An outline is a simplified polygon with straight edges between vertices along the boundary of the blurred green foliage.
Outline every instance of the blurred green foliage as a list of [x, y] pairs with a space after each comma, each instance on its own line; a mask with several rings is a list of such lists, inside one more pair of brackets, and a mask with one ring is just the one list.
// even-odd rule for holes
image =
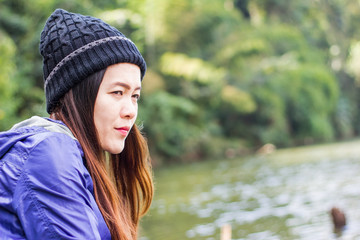
[[0, 50], [1, 54], [0, 63], [0, 128], [6, 127], [6, 120], [10, 121], [14, 121], [13, 116], [14, 118], [16, 107], [16, 101], [14, 101], [14, 93], [16, 88], [16, 84], [13, 79], [14, 74], [16, 69], [15, 67], [14, 60], [16, 53], [16, 48], [14, 43], [11, 38], [6, 35], [0, 31]]
[[358, 136], [360, 131], [359, 79], [360, 51], [359, 30], [360, 16], [360, 3], [355, 0], [340, 1], [336, 0], [301, 1], [265, 0], [244, 1], [238, 0], [138, 0], [134, 1], [106, 0], [99, 1], [91, 0], [0, 0], [0, 130], [5, 130], [18, 121], [34, 114], [45, 115], [42, 73], [42, 60], [38, 51], [40, 33], [47, 18], [55, 8], [64, 8], [70, 11], [96, 16], [115, 26], [134, 41], [148, 62], [148, 71], [143, 82], [143, 91], [138, 122], [143, 125], [155, 163], [162, 163], [180, 161], [187, 162], [205, 158], [232, 156], [243, 153], [245, 148], [256, 148], [266, 143], [272, 143], [280, 147], [336, 140]]

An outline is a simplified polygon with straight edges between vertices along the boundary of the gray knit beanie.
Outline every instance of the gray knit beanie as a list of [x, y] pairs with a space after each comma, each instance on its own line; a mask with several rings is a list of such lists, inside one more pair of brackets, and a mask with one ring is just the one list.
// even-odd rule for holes
[[56, 9], [48, 19], [41, 34], [40, 45], [40, 52], [43, 57], [43, 64], [44, 84], [48, 114], [52, 112], [61, 98], [74, 86], [92, 74], [109, 66], [114, 64], [123, 62], [136, 64], [140, 67], [141, 73], [141, 79], [143, 79], [146, 69], [146, 64], [144, 59], [135, 45], [132, 41], [124, 36], [121, 32], [107, 24], [101, 20], [90, 16], [85, 16], [78, 14], [69, 12], [62, 9]]

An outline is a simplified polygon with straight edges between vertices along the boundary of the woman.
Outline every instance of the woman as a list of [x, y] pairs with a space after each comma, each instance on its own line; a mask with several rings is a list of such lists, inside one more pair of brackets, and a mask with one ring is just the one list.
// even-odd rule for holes
[[33, 117], [15, 125], [11, 130], [0, 134], [0, 239], [107, 239], [136, 240], [139, 219], [149, 208], [153, 194], [152, 178], [147, 144], [135, 124], [142, 80], [146, 70], [146, 63], [135, 45], [119, 31], [99, 19], [57, 9], [49, 17], [41, 34], [40, 51], [43, 58], [44, 84], [45, 88], [47, 108], [50, 118]]

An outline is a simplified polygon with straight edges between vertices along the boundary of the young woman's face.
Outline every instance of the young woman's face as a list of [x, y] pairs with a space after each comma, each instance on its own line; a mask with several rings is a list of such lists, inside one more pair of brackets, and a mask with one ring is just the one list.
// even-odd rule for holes
[[124, 148], [125, 140], [136, 119], [138, 110], [138, 104], [137, 102], [140, 96], [141, 84], [141, 77], [140, 68], [136, 65], [128, 63], [119, 63], [108, 67], [105, 73], [96, 98], [94, 109], [94, 122], [99, 138], [100, 144], [102, 149], [113, 154], [119, 154]]

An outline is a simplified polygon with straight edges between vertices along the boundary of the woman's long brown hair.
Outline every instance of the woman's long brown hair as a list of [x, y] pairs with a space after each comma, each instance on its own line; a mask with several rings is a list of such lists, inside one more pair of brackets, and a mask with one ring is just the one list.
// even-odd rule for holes
[[101, 149], [94, 123], [94, 107], [96, 98], [105, 70], [102, 70], [92, 75], [72, 88], [62, 99], [59, 105], [52, 113], [50, 117], [63, 121], [70, 129], [79, 142], [83, 149], [85, 157], [86, 166], [93, 180], [95, 199], [107, 225], [109, 228], [112, 238], [116, 240], [135, 240], [137, 237], [137, 229], [140, 217], [146, 213], [150, 206], [153, 196], [153, 188], [152, 177], [149, 153], [147, 143], [145, 139], [140, 132], [136, 125], [133, 126], [126, 140], [123, 151], [119, 154], [107, 154]]

